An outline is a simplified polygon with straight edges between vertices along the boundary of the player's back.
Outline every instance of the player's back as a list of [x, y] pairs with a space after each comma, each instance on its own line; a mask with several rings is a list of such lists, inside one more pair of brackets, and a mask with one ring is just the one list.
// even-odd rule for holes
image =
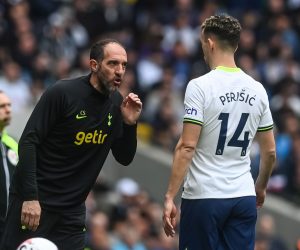
[[225, 198], [250, 195], [255, 195], [253, 182], [250, 172], [250, 147], [257, 131], [267, 129], [273, 124], [271, 115], [269, 111], [267, 94], [263, 86], [238, 68], [229, 68], [219, 67], [207, 74], [191, 81], [186, 92], [185, 105], [186, 113], [184, 121], [194, 120], [198, 121], [202, 127], [200, 138], [191, 165], [185, 184], [185, 190], [183, 196], [187, 198]]

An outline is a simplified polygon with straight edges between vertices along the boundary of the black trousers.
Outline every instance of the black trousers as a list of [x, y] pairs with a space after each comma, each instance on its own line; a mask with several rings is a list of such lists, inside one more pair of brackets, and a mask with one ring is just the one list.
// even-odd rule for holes
[[30, 238], [37, 237], [43, 237], [55, 243], [60, 250], [83, 250], [85, 245], [85, 212], [75, 212], [65, 211], [61, 213], [57, 213], [45, 210], [42, 209], [40, 224], [35, 232], [27, 229], [23, 229], [20, 221], [21, 219], [21, 214], [22, 202], [17, 196], [11, 196], [8, 213], [2, 235], [0, 249], [11, 250], [16, 250], [19, 245], [24, 241]]

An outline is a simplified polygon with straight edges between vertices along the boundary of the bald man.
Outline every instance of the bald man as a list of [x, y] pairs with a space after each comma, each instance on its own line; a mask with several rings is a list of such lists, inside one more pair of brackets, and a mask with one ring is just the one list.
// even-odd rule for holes
[[18, 155], [17, 151], [18, 149], [18, 145], [16, 141], [5, 132], [5, 127], [9, 125], [11, 120], [11, 102], [7, 95], [2, 91], [0, 89], [0, 130], [1, 142], [0, 146], [1, 150], [0, 173], [0, 236], [1, 236], [3, 228], [5, 218], [7, 213], [8, 201], [8, 196], [10, 184], [15, 167], [18, 161]]

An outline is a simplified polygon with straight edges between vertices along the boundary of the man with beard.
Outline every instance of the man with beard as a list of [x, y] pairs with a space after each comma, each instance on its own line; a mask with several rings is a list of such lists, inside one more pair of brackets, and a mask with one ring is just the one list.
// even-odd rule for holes
[[55, 243], [59, 249], [70, 250], [80, 250], [84, 249], [85, 229], [85, 200], [99, 173], [110, 150], [117, 161], [124, 165], [128, 165], [133, 160], [136, 150], [136, 126], [143, 105], [137, 94], [131, 93], [123, 99], [118, 90], [126, 70], [127, 54], [124, 48], [118, 41], [111, 39], [106, 39], [95, 43], [91, 48], [90, 55], [90, 65], [91, 71], [89, 75], [71, 79], [61, 80], [47, 89], [36, 106], [21, 136], [19, 147], [19, 163], [12, 182], [10, 207], [6, 222], [0, 249], [15, 250], [18, 245], [26, 239], [33, 237], [44, 237]]

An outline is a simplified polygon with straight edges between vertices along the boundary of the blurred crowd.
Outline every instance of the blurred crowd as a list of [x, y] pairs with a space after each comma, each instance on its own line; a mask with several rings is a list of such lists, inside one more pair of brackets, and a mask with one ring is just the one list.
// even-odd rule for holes
[[[162, 205], [151, 198], [147, 192], [133, 179], [125, 177], [121, 179], [115, 184], [109, 183], [100, 178], [90, 193], [86, 203], [87, 207], [87, 248], [84, 250], [178, 250], [178, 227], [180, 220], [178, 215], [176, 233], [174, 238], [168, 237], [164, 233], [161, 220], [163, 211]], [[257, 228], [255, 246], [255, 250], [286, 250], [291, 249], [285, 241], [280, 235], [274, 217], [270, 214], [266, 213], [261, 215], [257, 223]], [[300, 249], [296, 247], [296, 241], [294, 250]], [[180, 204], [177, 208], [180, 209]]]
[[[90, 193], [86, 203], [87, 209], [87, 246], [85, 250], [178, 250], [178, 227], [180, 220], [178, 215], [176, 233], [174, 237], [167, 237], [163, 231], [162, 222], [162, 217], [163, 209], [162, 205], [149, 196], [149, 193], [140, 186], [135, 180], [126, 177], [119, 180], [114, 184], [106, 182], [104, 179], [99, 179], [94, 188]], [[286, 241], [280, 236], [274, 217], [271, 214], [265, 213], [260, 215], [257, 224], [255, 250], [300, 250], [300, 242], [298, 248], [296, 247], [297, 242], [294, 242], [293, 248], [290, 248]], [[177, 208], [180, 209], [180, 204]]]
[[86, 202], [87, 210], [87, 249], [94, 250], [178, 250], [178, 234], [173, 238], [168, 238], [163, 231], [162, 222], [162, 205], [158, 203], [150, 197], [148, 192], [142, 189], [137, 182], [130, 178], [121, 178], [114, 186], [102, 180], [98, 181], [90, 194]]
[[[138, 130], [140, 140], [160, 147], [164, 150], [172, 152], [177, 142], [182, 126], [184, 92], [188, 81], [210, 71], [203, 59], [199, 37], [200, 27], [205, 18], [217, 13], [227, 13], [239, 19], [243, 28], [240, 44], [236, 56], [238, 66], [263, 84], [268, 93], [275, 125], [278, 161], [270, 182], [269, 191], [300, 204], [300, 94], [299, 90], [300, 80], [300, 0], [200, 0], [46, 0], [8, 0], [0, 2], [0, 89], [6, 92], [13, 102], [13, 110], [15, 115], [27, 107], [33, 106], [46, 88], [57, 80], [89, 73], [89, 49], [92, 43], [103, 37], [117, 38], [128, 50], [128, 66], [125, 78], [120, 90], [123, 95], [131, 91], [138, 93], [145, 105]], [[148, 200], [146, 194], [137, 201], [140, 212], [138, 217], [135, 212], [130, 211], [127, 219], [139, 224], [140, 235], [147, 234], [147, 244], [153, 245], [152, 250], [172, 249], [174, 243], [164, 237], [160, 228], [156, 229], [157, 215], [161, 208]], [[105, 213], [97, 210], [91, 214], [91, 220], [101, 224], [104, 229], [113, 228], [121, 233], [127, 234], [126, 239], [136, 240], [135, 229], [123, 223], [120, 213], [117, 221], [111, 222]], [[251, 153], [253, 177], [257, 176], [259, 161], [258, 147], [255, 142]], [[156, 246], [151, 234], [160, 239], [166, 246]], [[153, 221], [150, 228], [145, 226], [149, 220]], [[143, 246], [136, 246], [135, 250], [144, 250]], [[116, 211], [122, 212], [123, 207], [115, 207]], [[112, 250], [127, 249], [123, 247], [116, 248]]]

